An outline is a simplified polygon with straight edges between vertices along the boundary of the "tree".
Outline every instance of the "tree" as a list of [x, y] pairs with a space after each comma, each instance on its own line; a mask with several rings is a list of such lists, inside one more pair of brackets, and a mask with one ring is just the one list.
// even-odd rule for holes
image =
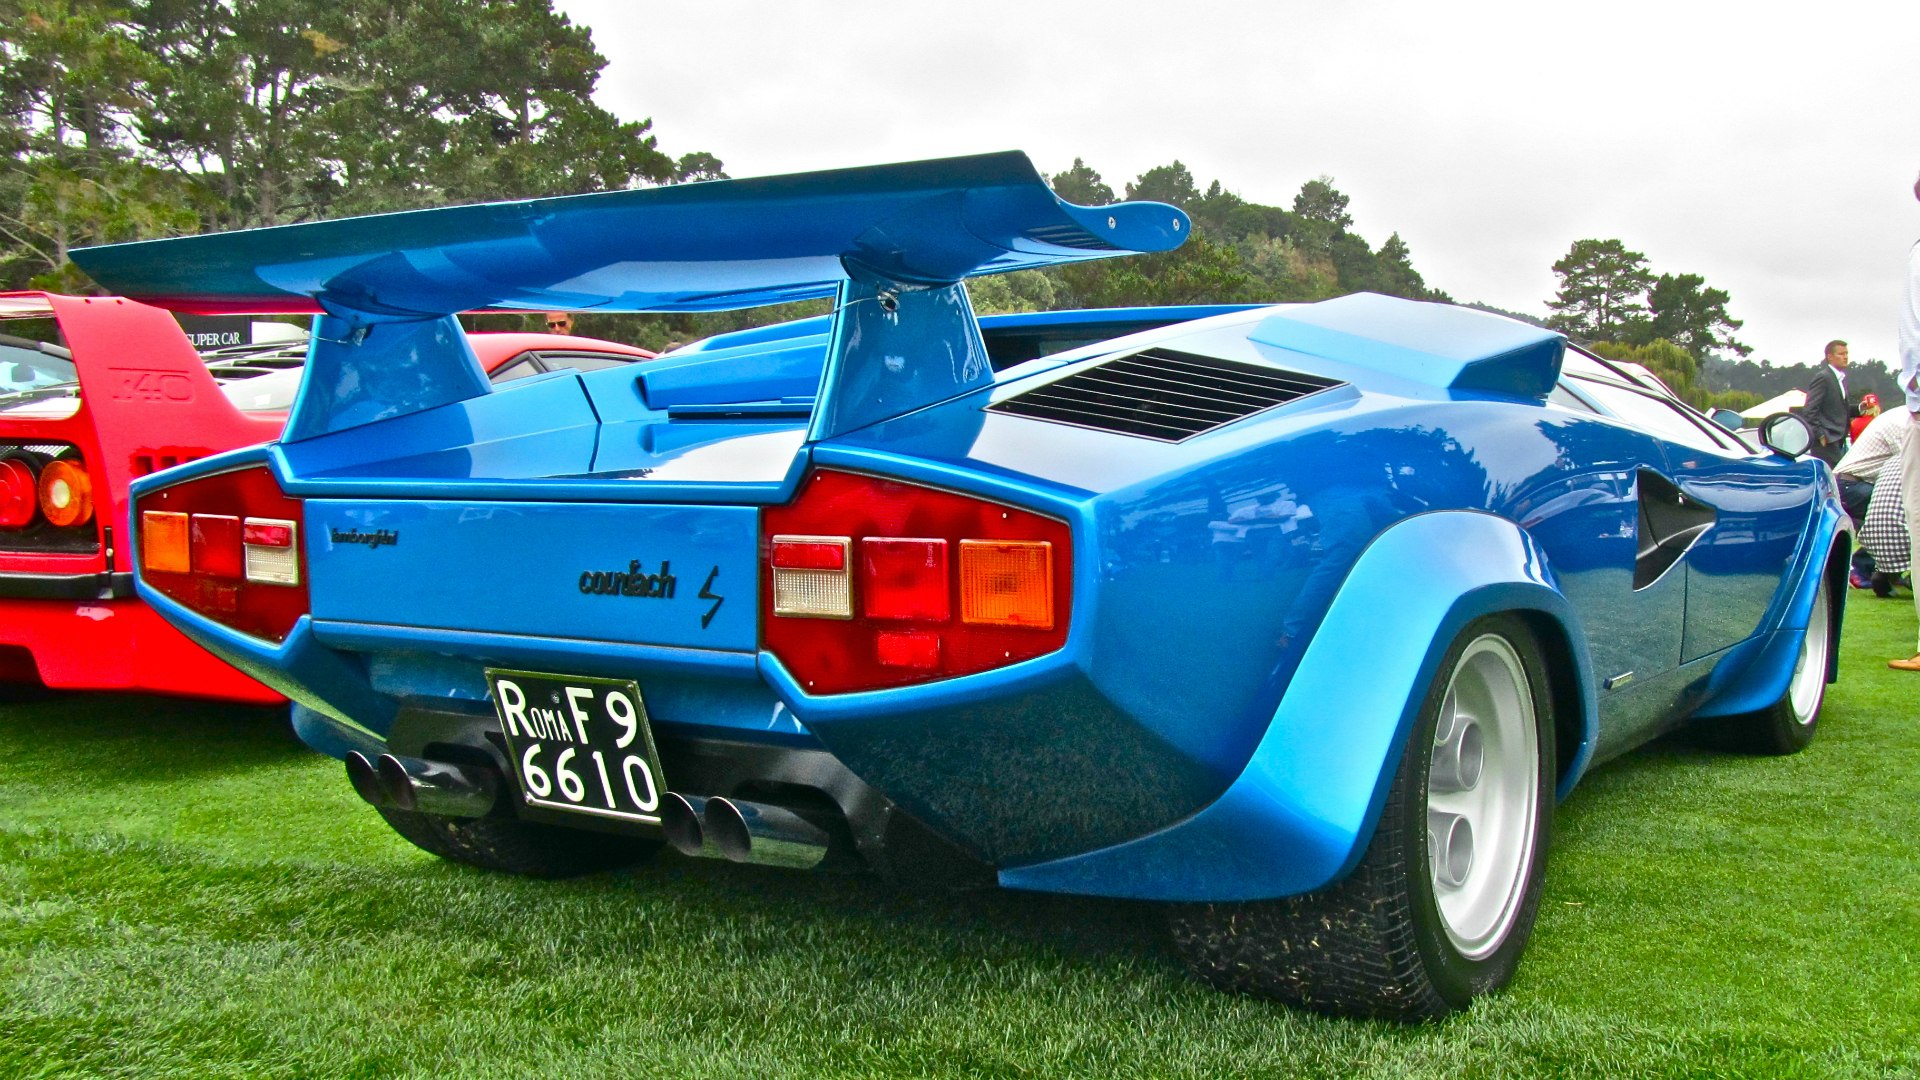
[[1706, 407], [1707, 389], [1699, 384], [1699, 364], [1694, 355], [1674, 343], [1664, 340], [1655, 340], [1641, 345], [1612, 341], [1597, 341], [1591, 346], [1597, 354], [1609, 359], [1640, 364], [1660, 378], [1677, 395], [1697, 407]]
[[1309, 302], [1341, 295], [1345, 290], [1337, 269], [1325, 253], [1303, 249], [1291, 239], [1256, 235], [1237, 242], [1241, 264], [1257, 283], [1257, 295], [1270, 302]]
[[1328, 223], [1336, 233], [1351, 229], [1353, 220], [1347, 209], [1350, 198], [1334, 188], [1332, 176], [1323, 175], [1305, 183], [1294, 199], [1293, 213], [1307, 220]]
[[674, 166], [674, 182], [689, 182], [724, 179], [728, 178], [719, 159], [707, 152], [695, 151], [681, 156]]
[[142, 48], [125, 9], [101, 0], [8, 0], [0, 3], [0, 19], [9, 29], [0, 49], [0, 129], [9, 152], [0, 175], [0, 235], [6, 242], [0, 261], [0, 285], [74, 288], [82, 284], [68, 267], [67, 254], [72, 247], [160, 235], [191, 228], [196, 219], [194, 184], [161, 174], [138, 159], [132, 120], [145, 105], [143, 88], [165, 72]]
[[[1293, 232], [1303, 246], [1329, 252], [1337, 262], [1352, 266], [1357, 253], [1349, 239], [1358, 240], [1348, 232], [1353, 219], [1347, 211], [1349, 197], [1334, 188], [1331, 176], [1322, 176], [1304, 184], [1295, 198], [1293, 206], [1294, 225]], [[1359, 244], [1363, 250], [1367, 246], [1362, 239]]]
[[1745, 357], [1752, 349], [1731, 337], [1744, 323], [1730, 317], [1726, 309], [1730, 297], [1727, 291], [1705, 287], [1703, 277], [1693, 274], [1673, 275], [1663, 274], [1654, 280], [1646, 296], [1650, 315], [1642, 335], [1649, 340], [1665, 339], [1699, 358], [1723, 349]]
[[622, 122], [592, 102], [591, 92], [605, 63], [586, 30], [540, 0], [0, 0], [0, 147], [0, 284], [82, 289], [86, 282], [65, 257], [74, 246], [222, 228], [283, 224], [317, 217], [725, 177], [721, 161], [700, 150], [673, 159], [659, 149], [646, 121]]
[[1247, 234], [1244, 230], [1237, 234], [1230, 232], [1233, 222], [1240, 218], [1240, 212], [1249, 205], [1240, 197], [1224, 188], [1216, 179], [1193, 203], [1185, 207], [1193, 219], [1195, 229], [1224, 240], [1239, 239]]
[[1063, 307], [1113, 307], [1124, 306], [1270, 302], [1257, 280], [1248, 274], [1235, 250], [1194, 235], [1178, 249], [1122, 260], [1101, 260], [1062, 266], [1048, 271], [1057, 277], [1056, 297]]
[[[1203, 189], [1185, 164], [1177, 160], [1146, 171], [1125, 188], [1125, 198], [1169, 202], [1187, 211], [1193, 222], [1192, 235], [1181, 249], [1137, 259], [1089, 262], [1042, 271], [1054, 282], [1053, 304], [1061, 307], [1216, 302], [1266, 303], [1319, 300], [1362, 289], [1411, 298], [1447, 300], [1445, 294], [1428, 287], [1414, 268], [1407, 244], [1395, 233], [1376, 253], [1363, 238], [1350, 232], [1349, 199], [1325, 176], [1304, 184], [1291, 210], [1249, 202], [1214, 180]], [[1083, 159], [1075, 157], [1072, 167], [1049, 180], [1059, 197], [1085, 206], [1114, 202], [1114, 191]], [[995, 306], [1037, 304], [1033, 296], [1009, 294], [996, 285], [976, 291], [976, 303]]]
[[1202, 197], [1191, 173], [1180, 161], [1176, 160], [1169, 164], [1147, 170], [1126, 188], [1125, 198], [1130, 201], [1139, 200], [1163, 202], [1185, 209], [1199, 203]]
[[967, 287], [973, 307], [978, 314], [992, 314], [1045, 311], [1056, 308], [1056, 287], [1053, 279], [1040, 270], [1025, 270], [1008, 273], [987, 275], [968, 280]]
[[1555, 313], [1549, 318], [1549, 326], [1582, 341], [1631, 340], [1637, 335], [1647, 313], [1642, 298], [1653, 280], [1642, 253], [1630, 251], [1618, 239], [1585, 239], [1574, 242], [1566, 256], [1554, 263], [1552, 268], [1562, 281], [1556, 297], [1546, 305]]
[[1349, 287], [1417, 300], [1446, 300], [1445, 294], [1427, 287], [1421, 275], [1412, 265], [1408, 246], [1398, 233], [1392, 234], [1376, 253], [1368, 251], [1363, 240], [1351, 233], [1344, 233], [1335, 239], [1331, 250], [1342, 284]]
[[135, 14], [147, 49], [167, 66], [141, 130], [146, 144], [170, 169], [216, 183], [225, 205], [217, 227], [266, 225], [326, 216], [493, 199], [561, 194], [724, 175], [717, 159], [700, 152], [674, 160], [659, 150], [646, 121], [623, 123], [590, 100], [604, 61], [588, 33], [543, 2], [464, 0], [139, 0]]
[[[1104, 260], [1060, 267], [1050, 272], [1058, 284], [1054, 295], [1065, 306], [1095, 307], [1261, 301], [1260, 283], [1248, 273], [1234, 247], [1209, 241], [1196, 227], [1182, 246], [1172, 251], [1119, 261]], [[1163, 202], [1182, 207], [1199, 207], [1204, 199], [1189, 169], [1177, 160], [1148, 170], [1125, 187], [1125, 199]], [[1075, 177], [1074, 182], [1099, 181], [1088, 169], [1085, 176]], [[1223, 194], [1216, 190], [1211, 196], [1218, 201]], [[1085, 168], [1077, 158], [1076, 169]]]
[[1433, 300], [1448, 300], [1446, 294], [1428, 287], [1422, 276], [1411, 264], [1410, 248], [1396, 231], [1380, 248], [1377, 259], [1380, 277], [1375, 289], [1380, 292], [1412, 299]]
[[1070, 203], [1087, 206], [1107, 205], [1116, 201], [1112, 188], [1105, 183], [1097, 172], [1085, 164], [1081, 158], [1076, 157], [1069, 169], [1052, 177], [1050, 183], [1057, 195]]

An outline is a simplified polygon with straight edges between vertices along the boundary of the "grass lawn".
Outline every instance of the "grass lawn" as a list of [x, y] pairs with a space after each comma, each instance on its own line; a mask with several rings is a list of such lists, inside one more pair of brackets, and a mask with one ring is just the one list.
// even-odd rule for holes
[[1540, 923], [1514, 988], [1445, 1023], [1418, 1028], [1328, 1019], [1206, 989], [1184, 976], [1151, 906], [994, 892], [916, 895], [871, 882], [664, 857], [635, 872], [559, 883], [518, 880], [443, 864], [408, 847], [351, 795], [338, 764], [303, 751], [274, 714], [144, 698], [73, 696], [0, 707], [0, 1076], [938, 1076], [1920, 1076], [1920, 677], [1886, 670], [1883, 659], [1912, 652], [1913, 606], [1853, 593], [1841, 663], [1813, 748], [1786, 759], [1732, 758], [1665, 742], [1597, 770], [1561, 809]]

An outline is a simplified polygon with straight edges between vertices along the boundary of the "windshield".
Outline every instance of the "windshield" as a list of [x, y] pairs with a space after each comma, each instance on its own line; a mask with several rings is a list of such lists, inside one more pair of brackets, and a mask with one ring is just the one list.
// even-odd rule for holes
[[67, 351], [59, 346], [0, 334], [0, 411], [11, 413], [26, 411], [34, 415], [55, 418], [72, 414], [77, 408], [77, 370]]
[[289, 411], [300, 384], [303, 371], [301, 367], [293, 367], [250, 378], [235, 379], [221, 383], [221, 390], [238, 410], [245, 412]]

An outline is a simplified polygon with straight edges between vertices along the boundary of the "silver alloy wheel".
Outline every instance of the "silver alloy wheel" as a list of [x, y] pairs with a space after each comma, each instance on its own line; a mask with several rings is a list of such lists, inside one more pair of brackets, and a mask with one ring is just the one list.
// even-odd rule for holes
[[1520, 657], [1504, 636], [1486, 633], [1467, 645], [1453, 669], [1435, 726], [1427, 799], [1428, 865], [1441, 921], [1454, 948], [1471, 961], [1493, 954], [1505, 941], [1519, 914], [1535, 848], [1541, 763], [1532, 690]]
[[1803, 726], [1810, 726], [1815, 722], [1826, 684], [1826, 663], [1831, 622], [1831, 599], [1827, 584], [1824, 580], [1817, 586], [1816, 599], [1801, 645], [1789, 686], [1788, 699], [1794, 721]]

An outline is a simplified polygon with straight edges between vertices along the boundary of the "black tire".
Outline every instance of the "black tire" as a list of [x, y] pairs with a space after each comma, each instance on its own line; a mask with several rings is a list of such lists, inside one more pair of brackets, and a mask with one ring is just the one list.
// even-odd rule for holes
[[648, 859], [661, 848], [661, 842], [527, 822], [499, 813], [480, 818], [456, 818], [385, 807], [375, 807], [396, 833], [421, 849], [442, 858], [485, 869], [541, 878], [562, 878], [616, 869]]
[[[1496, 615], [1471, 624], [1452, 644], [1422, 707], [1373, 838], [1357, 869], [1318, 892], [1270, 901], [1179, 905], [1170, 912], [1174, 940], [1197, 976], [1225, 989], [1269, 997], [1323, 1012], [1410, 1021], [1440, 1018], [1511, 981], [1537, 915], [1550, 830], [1554, 789], [1554, 727], [1543, 656], [1528, 627], [1516, 616]], [[1537, 765], [1530, 826], [1523, 830], [1524, 844], [1505, 929], [1470, 957], [1454, 944], [1442, 915], [1429, 862], [1427, 810], [1436, 725], [1450, 686], [1468, 648], [1491, 634], [1503, 640], [1520, 663], [1533, 713]]]
[[1710, 746], [1738, 753], [1772, 756], [1791, 755], [1805, 749], [1814, 740], [1825, 689], [1830, 645], [1836, 607], [1834, 575], [1824, 573], [1814, 609], [1809, 618], [1809, 633], [1804, 636], [1796, 669], [1781, 697], [1768, 707], [1755, 712], [1700, 721], [1696, 726], [1701, 741]]
[[9, 682], [0, 682], [0, 704], [27, 704], [54, 699], [59, 693], [38, 682]]

